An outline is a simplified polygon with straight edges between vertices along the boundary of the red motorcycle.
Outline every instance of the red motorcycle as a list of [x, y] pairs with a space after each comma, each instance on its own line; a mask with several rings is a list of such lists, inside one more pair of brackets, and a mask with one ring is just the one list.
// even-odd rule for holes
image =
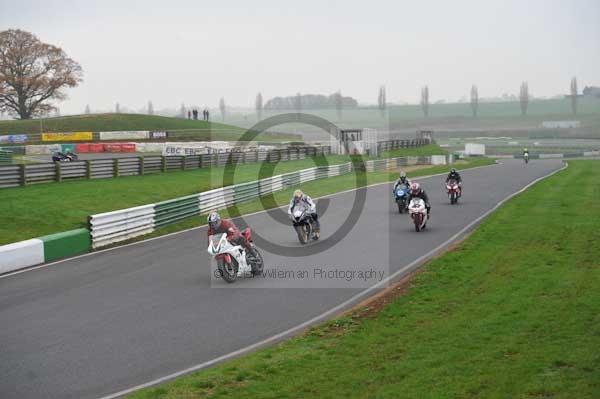
[[446, 190], [451, 204], [456, 204], [461, 195], [461, 188], [459, 184], [456, 180], [450, 180], [446, 182]]

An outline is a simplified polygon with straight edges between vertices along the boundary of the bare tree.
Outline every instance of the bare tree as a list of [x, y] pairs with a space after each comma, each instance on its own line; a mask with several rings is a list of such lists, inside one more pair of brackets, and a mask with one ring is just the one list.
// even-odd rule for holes
[[50, 101], [59, 101], [68, 98], [62, 90], [69, 87], [76, 87], [82, 80], [82, 70], [80, 65], [68, 57], [61, 48], [41, 42], [37, 37], [26, 31], [9, 29], [0, 33], [0, 111], [6, 111], [20, 115], [20, 119], [29, 119], [34, 116], [48, 113], [55, 108]]
[[335, 98], [335, 104], [337, 115], [337, 119], [340, 120], [342, 119], [343, 107], [343, 98], [340, 90], [334, 94]]
[[185, 119], [186, 117], [186, 108], [184, 103], [182, 103], [180, 109], [180, 117]]
[[115, 108], [115, 113], [119, 114], [120, 112], [120, 106], [119, 102], [117, 102]]
[[521, 85], [520, 89], [520, 93], [519, 97], [521, 110], [522, 115], [524, 116], [527, 114], [527, 110], [530, 98], [530, 95], [527, 82], [523, 82]]
[[261, 93], [259, 92], [256, 97], [255, 104], [257, 119], [260, 120], [262, 119], [263, 105], [263, 98]]
[[426, 84], [421, 90], [421, 105], [424, 116], [427, 117], [429, 116], [429, 111], [430, 99], [428, 86]]
[[386, 90], [385, 86], [381, 85], [379, 89], [378, 100], [378, 109], [380, 110], [382, 117], [385, 115], [386, 106], [387, 106], [386, 94]]
[[578, 87], [576, 77], [573, 77], [571, 81], [570, 87], [571, 101], [571, 106], [573, 114], [573, 115], [577, 115], [578, 97], [577, 98], [578, 92]]
[[147, 109], [148, 115], [154, 115], [154, 110], [152, 101], [148, 101], [148, 111]]
[[89, 104], [87, 104], [85, 108], [85, 114], [88, 115], [91, 113]]
[[224, 98], [225, 97], [222, 97], [219, 102], [219, 108], [222, 116], [222, 120], [225, 121], [226, 113], [226, 104]]
[[294, 108], [297, 113], [303, 112], [302, 111], [302, 96], [300, 92], [298, 92], [295, 97], [294, 102]]
[[478, 89], [476, 85], [473, 85], [471, 89], [471, 107], [473, 115], [473, 117], [477, 117], [478, 111], [479, 102]]

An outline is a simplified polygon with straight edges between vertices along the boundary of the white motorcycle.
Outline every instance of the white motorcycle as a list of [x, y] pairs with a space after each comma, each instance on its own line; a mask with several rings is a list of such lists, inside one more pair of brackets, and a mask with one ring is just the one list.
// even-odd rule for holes
[[[262, 256], [255, 246], [254, 249], [256, 256], [249, 256], [245, 248], [240, 245], [233, 245], [227, 238], [227, 233], [210, 235], [209, 240], [208, 253], [214, 257], [217, 262], [219, 274], [226, 282], [233, 283], [238, 277], [259, 275], [263, 272], [264, 264]], [[248, 241], [252, 245], [251, 231], [248, 227], [241, 233]]]
[[293, 225], [298, 237], [300, 244], [306, 244], [311, 237], [314, 240], [318, 240], [320, 236], [320, 231], [316, 229], [314, 225], [315, 223], [313, 219], [310, 215], [305, 207], [299, 206], [294, 209], [292, 216], [290, 215]]
[[424, 229], [425, 229], [428, 217], [426, 206], [424, 200], [420, 198], [412, 198], [408, 206], [409, 214], [414, 223], [415, 231], [419, 232]]

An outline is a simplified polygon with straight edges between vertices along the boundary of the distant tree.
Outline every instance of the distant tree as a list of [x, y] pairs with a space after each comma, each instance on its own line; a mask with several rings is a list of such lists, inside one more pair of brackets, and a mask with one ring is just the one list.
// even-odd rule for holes
[[294, 102], [294, 110], [298, 113], [302, 112], [302, 96], [300, 92], [298, 92], [295, 97]]
[[88, 115], [91, 113], [89, 103], [87, 106], [86, 104], [85, 110], [85, 114]]
[[55, 107], [54, 111], [55, 109], [54, 115], [56, 116], [54, 117], [59, 117], [61, 116], [60, 109], [59, 107]]
[[522, 115], [525, 116], [527, 113], [528, 106], [530, 98], [530, 95], [527, 82], [523, 82], [521, 85], [520, 89], [520, 93], [519, 97], [521, 110]]
[[430, 99], [428, 86], [427, 85], [422, 88], [421, 93], [421, 105], [424, 116], [427, 117], [429, 116], [429, 111]]
[[154, 110], [152, 101], [148, 101], [148, 111], [147, 109], [148, 115], [154, 115]]
[[381, 115], [384, 116], [387, 104], [386, 95], [386, 90], [385, 86], [381, 85], [379, 89], [378, 100], [378, 108], [381, 112]]
[[180, 109], [180, 117], [185, 119], [186, 117], [186, 108], [184, 103], [182, 103]]
[[341, 93], [341, 90], [340, 90], [334, 94], [336, 110], [337, 115], [337, 119], [340, 120], [342, 119], [343, 107], [343, 97]]
[[62, 89], [77, 86], [82, 80], [82, 69], [79, 64], [67, 56], [61, 48], [41, 42], [37, 37], [26, 31], [10, 29], [0, 32], [0, 111], [5, 111], [19, 115], [20, 119], [29, 119], [37, 115], [47, 114], [56, 107], [49, 102], [53, 100], [59, 101], [68, 98]]
[[262, 119], [263, 105], [263, 98], [261, 93], [259, 92], [256, 97], [255, 104], [257, 119], [260, 120]]
[[471, 89], [471, 107], [473, 115], [473, 117], [477, 117], [478, 112], [479, 98], [478, 93], [478, 89], [476, 85], [473, 85]]
[[571, 81], [570, 89], [571, 99], [571, 106], [573, 114], [574, 115], [578, 114], [577, 113], [578, 99], [577, 94], [578, 96], [578, 87], [576, 77], [573, 77]]
[[115, 106], [115, 113], [118, 113], [116, 114], [120, 113], [120, 104], [117, 102]]
[[219, 102], [219, 108], [222, 116], [222, 120], [225, 121], [226, 113], [226, 104], [224, 98], [225, 97], [222, 97]]
[[[301, 108], [308, 109], [334, 109], [338, 106], [336, 105], [337, 97], [337, 93], [334, 93], [328, 96], [317, 94], [302, 94], [300, 100]], [[296, 110], [296, 105], [298, 101], [298, 95], [292, 95], [294, 96], [282, 97], [276, 97], [268, 100], [264, 105], [263, 109], [272, 111], [291, 110]], [[355, 108], [358, 106], [358, 102], [354, 98], [342, 96], [342, 104], [344, 109]]]

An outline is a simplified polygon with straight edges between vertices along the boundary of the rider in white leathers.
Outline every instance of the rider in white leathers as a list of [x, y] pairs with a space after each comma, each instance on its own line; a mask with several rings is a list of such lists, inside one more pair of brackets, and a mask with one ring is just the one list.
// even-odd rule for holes
[[305, 206], [314, 222], [315, 230], [316, 232], [320, 232], [320, 224], [318, 219], [318, 215], [316, 210], [316, 206], [313, 200], [309, 196], [305, 194], [300, 190], [296, 190], [290, 202], [288, 210], [288, 214], [291, 218], [295, 207], [301, 204]]

